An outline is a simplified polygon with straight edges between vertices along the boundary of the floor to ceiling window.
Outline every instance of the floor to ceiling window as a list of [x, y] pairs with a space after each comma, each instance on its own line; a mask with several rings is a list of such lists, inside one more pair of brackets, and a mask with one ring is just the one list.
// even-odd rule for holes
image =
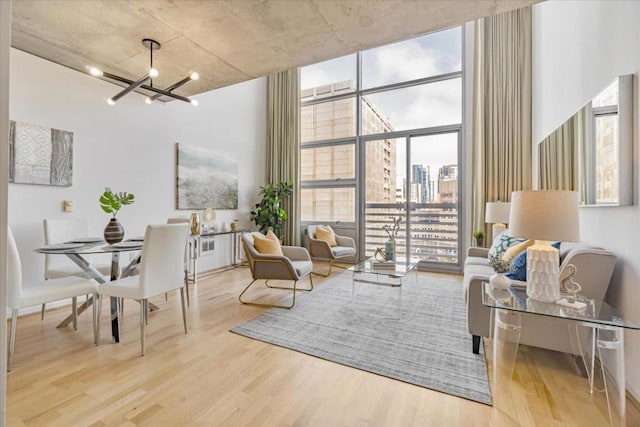
[[382, 246], [387, 238], [382, 227], [399, 215], [402, 219], [401, 228], [396, 240], [398, 256], [418, 258], [425, 267], [459, 267], [460, 237], [458, 231], [461, 209], [459, 197], [463, 172], [460, 162], [462, 122], [462, 27], [456, 27], [405, 41], [364, 51], [305, 67], [301, 69], [302, 132], [302, 201], [302, 223], [326, 223], [354, 228], [362, 257], [372, 256], [376, 248]]

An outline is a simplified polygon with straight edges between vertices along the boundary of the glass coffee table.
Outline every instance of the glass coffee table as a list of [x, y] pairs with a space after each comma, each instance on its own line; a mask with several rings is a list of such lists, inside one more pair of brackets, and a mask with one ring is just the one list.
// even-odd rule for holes
[[378, 268], [374, 266], [375, 259], [371, 258], [347, 269], [353, 273], [352, 280], [352, 299], [355, 300], [358, 284], [363, 283], [399, 288], [399, 301], [401, 301], [402, 289], [402, 284], [409, 273], [413, 271], [417, 284], [417, 267], [419, 260], [415, 259], [398, 259], [391, 268]]

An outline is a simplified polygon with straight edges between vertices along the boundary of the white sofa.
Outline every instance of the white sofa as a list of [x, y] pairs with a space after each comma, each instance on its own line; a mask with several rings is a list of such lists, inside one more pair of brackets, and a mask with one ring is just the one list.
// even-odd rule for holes
[[[616, 255], [600, 248], [593, 247], [578, 243], [562, 243], [560, 247], [560, 274], [562, 275], [567, 265], [572, 264], [577, 267], [577, 272], [573, 279], [583, 286], [581, 294], [596, 300], [604, 300], [615, 265]], [[468, 327], [469, 333], [473, 335], [473, 353], [479, 353], [480, 337], [490, 337], [492, 332], [490, 322], [492, 309], [482, 305], [482, 285], [494, 272], [488, 264], [488, 249], [471, 247], [468, 251], [464, 269], [464, 289], [467, 306]], [[522, 319], [520, 344], [529, 345], [569, 353], [575, 353], [571, 346], [567, 321], [535, 315], [524, 315]], [[524, 281], [518, 283], [524, 285]]]

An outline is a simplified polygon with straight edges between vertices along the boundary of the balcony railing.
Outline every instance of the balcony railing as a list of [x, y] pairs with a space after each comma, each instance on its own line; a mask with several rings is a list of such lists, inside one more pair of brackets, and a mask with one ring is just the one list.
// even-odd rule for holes
[[458, 210], [457, 203], [411, 203], [408, 213], [404, 204], [394, 204], [368, 203], [365, 212], [365, 252], [367, 256], [373, 256], [377, 247], [383, 247], [388, 238], [387, 233], [381, 228], [386, 224], [392, 225], [393, 217], [401, 216], [402, 220], [399, 233], [396, 238], [396, 252], [398, 257], [407, 257], [407, 231], [406, 227], [407, 212], [410, 216], [409, 245], [409, 256], [429, 263], [447, 265], [459, 265]]

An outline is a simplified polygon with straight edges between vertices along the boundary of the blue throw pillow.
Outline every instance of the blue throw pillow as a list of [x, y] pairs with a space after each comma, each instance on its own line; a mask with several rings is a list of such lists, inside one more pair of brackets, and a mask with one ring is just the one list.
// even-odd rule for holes
[[[523, 281], [527, 281], [527, 249], [516, 256], [511, 262], [512, 270], [504, 275], [513, 280]], [[550, 245], [559, 250], [561, 242], [555, 242]]]
[[495, 238], [491, 247], [488, 254], [489, 256], [493, 256], [501, 258], [503, 255], [509, 248], [525, 241], [526, 239], [508, 236], [508, 230], [506, 230], [501, 233]]

